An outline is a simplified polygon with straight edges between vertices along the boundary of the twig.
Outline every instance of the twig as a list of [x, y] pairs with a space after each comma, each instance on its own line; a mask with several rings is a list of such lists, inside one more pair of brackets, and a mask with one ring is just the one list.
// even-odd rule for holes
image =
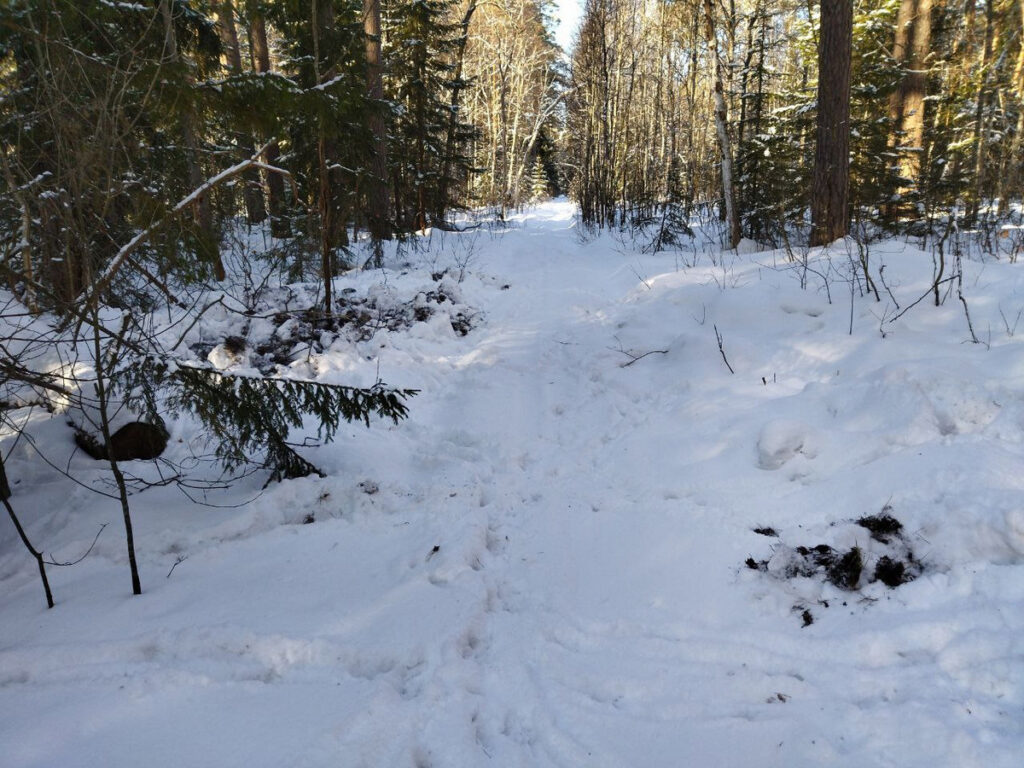
[[631, 265], [630, 268], [635, 277], [643, 283], [648, 290], [652, 290], [652, 286], [639, 272], [636, 268]]
[[982, 343], [978, 338], [974, 330], [972, 321], [969, 313], [968, 304], [962, 290], [962, 266], [960, 254], [956, 252], [957, 280], [957, 291], [958, 297], [964, 308], [965, 315], [972, 342], [976, 344]]
[[956, 275], [941, 280], [929, 287], [927, 291], [920, 297], [897, 314], [887, 321], [893, 323], [926, 298], [940, 285], [951, 282], [956, 279]]
[[889, 296], [892, 300], [894, 304], [896, 309], [899, 310], [900, 308], [899, 304], [896, 299], [889, 287], [884, 278], [884, 270], [886, 265], [883, 264], [879, 270], [879, 278], [883, 285]]
[[619, 350], [631, 357], [629, 361], [620, 365], [621, 368], [625, 368], [646, 357], [653, 354], [668, 354], [668, 350], [652, 350], [639, 355], [634, 355], [623, 350]]
[[24, 546], [37, 562], [48, 608], [54, 608], [54, 602], [45, 568], [45, 563], [42, 553], [34, 548], [27, 536], [9, 500], [10, 488], [3, 462], [2, 455], [0, 455], [0, 502], [5, 507], [12, 522]]
[[1022, 315], [1024, 313], [1024, 307], [1019, 309], [1014, 322], [1012, 328], [1001, 306], [999, 306], [999, 312], [1003, 321], [1008, 336], [1013, 338]]
[[44, 562], [48, 565], [59, 567], [68, 567], [76, 565], [83, 561], [91, 552], [95, 546], [100, 536], [108, 524], [106, 523], [101, 525], [99, 530], [85, 553], [75, 560], [66, 562], [59, 562], [51, 560], [45, 560]]
[[621, 341], [618, 348], [609, 347], [612, 351], [616, 351], [630, 358], [629, 361], [620, 365], [621, 368], [625, 368], [646, 357], [653, 354], [668, 354], [668, 349], [660, 349], [652, 350], [639, 354], [635, 354], [623, 348]]
[[719, 351], [720, 351], [722, 358], [731, 374], [735, 375], [735, 372], [727, 359], [723, 345], [723, 338], [717, 328], [717, 325], [713, 324], [714, 331], [715, 333]]
[[177, 566], [183, 562], [188, 559], [188, 555], [179, 555], [174, 563], [165, 577], [169, 579], [174, 570]]

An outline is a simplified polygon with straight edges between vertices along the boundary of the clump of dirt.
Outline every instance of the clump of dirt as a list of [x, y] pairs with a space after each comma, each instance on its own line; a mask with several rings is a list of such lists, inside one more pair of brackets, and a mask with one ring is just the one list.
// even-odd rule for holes
[[[864, 568], [863, 555], [859, 547], [855, 547], [845, 552], [841, 552], [826, 544], [820, 544], [813, 547], [797, 546], [791, 550], [783, 546], [777, 549], [775, 554], [785, 553], [789, 555], [789, 559], [777, 572], [782, 578], [789, 579], [800, 577], [807, 578], [821, 577], [841, 589], [851, 591], [856, 589]], [[756, 561], [749, 557], [746, 563], [747, 567], [768, 572], [770, 560]]]
[[863, 517], [855, 521], [857, 525], [866, 529], [870, 532], [872, 538], [881, 543], [886, 544], [894, 537], [900, 535], [903, 527], [901, 523], [889, 514], [890, 509], [887, 505], [880, 514]]
[[863, 556], [859, 547], [855, 546], [840, 557], [827, 568], [827, 579], [838, 588], [850, 591], [856, 590], [863, 570]]
[[[871, 534], [868, 542], [859, 541], [854, 547], [836, 547], [827, 543], [790, 546], [773, 527], [764, 526], [752, 529], [758, 534], [779, 539], [773, 546], [770, 557], [760, 560], [748, 556], [744, 566], [780, 580], [815, 579], [846, 592], [858, 592], [876, 581], [892, 589], [913, 580], [923, 572], [923, 564], [916, 558], [910, 543], [905, 537], [903, 524], [893, 516], [891, 507], [886, 505], [880, 513], [833, 525], [831, 529], [839, 530], [845, 525], [847, 542], [857, 527], [865, 529]], [[805, 627], [815, 620], [802, 615]], [[827, 600], [821, 603], [828, 608]]]
[[907, 563], [899, 560], [895, 560], [886, 555], [879, 558], [875, 568], [874, 575], [875, 580], [880, 581], [890, 587], [894, 588], [915, 578], [915, 573], [908, 569]]

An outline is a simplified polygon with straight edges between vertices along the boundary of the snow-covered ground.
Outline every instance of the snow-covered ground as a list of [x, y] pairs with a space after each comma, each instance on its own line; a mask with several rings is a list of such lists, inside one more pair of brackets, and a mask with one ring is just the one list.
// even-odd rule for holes
[[[97, 766], [299, 768], [350, 766], [1020, 766], [1024, 752], [1024, 345], [1023, 266], [990, 257], [965, 263], [964, 292], [981, 344], [973, 344], [956, 292], [938, 309], [927, 299], [889, 323], [929, 288], [932, 256], [896, 239], [872, 248], [869, 262], [883, 301], [851, 292], [846, 248], [813, 255], [808, 273], [780, 252], [641, 254], [613, 238], [580, 239], [569, 204], [555, 201], [522, 217], [504, 234], [480, 231], [435, 239], [434, 250], [408, 253], [409, 267], [339, 279], [337, 287], [405, 302], [438, 287], [431, 274], [448, 267], [447, 297], [476, 312], [474, 329], [460, 337], [441, 312], [407, 330], [381, 330], [365, 341], [340, 340], [298, 368], [329, 382], [416, 387], [407, 422], [348, 427], [337, 442], [306, 453], [330, 475], [271, 485], [252, 475], [196, 506], [170, 485], [132, 498], [145, 594], [132, 598], [117, 504], [46, 470], [27, 441], [3, 441], [17, 505], [36, 544], [61, 561], [82, 553], [102, 522], [111, 523], [84, 563], [50, 571], [58, 606], [46, 611], [35, 569], [7, 522], [0, 526], [0, 760], [6, 768]], [[891, 550], [854, 521], [884, 512], [903, 523], [901, 540], [922, 575], [893, 589], [870, 579], [876, 560]], [[844, 591], [818, 575], [791, 577], [799, 546], [861, 551], [866, 567], [858, 590]], [[76, 453], [63, 418], [33, 424], [35, 440], [97, 487], [109, 488], [102, 466]], [[172, 425], [171, 455], [184, 455], [196, 429], [187, 419]]]

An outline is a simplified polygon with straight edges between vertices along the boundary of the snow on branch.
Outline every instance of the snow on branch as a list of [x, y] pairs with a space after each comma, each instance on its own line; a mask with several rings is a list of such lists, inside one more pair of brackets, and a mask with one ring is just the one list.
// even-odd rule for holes
[[252, 167], [260, 168], [269, 172], [281, 174], [290, 177], [289, 171], [261, 162], [259, 159], [273, 143], [273, 140], [268, 142], [250, 157], [224, 170], [210, 178], [183, 198], [161, 219], [135, 235], [130, 241], [120, 248], [102, 274], [91, 287], [84, 290], [78, 298], [77, 303], [90, 304], [107, 288], [116, 274], [129, 258], [133, 252], [168, 221], [200, 198], [225, 181]]

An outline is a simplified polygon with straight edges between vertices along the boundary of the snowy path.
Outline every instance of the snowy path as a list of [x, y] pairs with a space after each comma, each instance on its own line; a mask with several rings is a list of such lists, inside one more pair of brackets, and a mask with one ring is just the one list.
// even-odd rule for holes
[[[9, 538], [0, 538], [0, 739], [8, 766], [94, 765], [341, 766], [1017, 766], [1024, 737], [1024, 349], [1006, 333], [987, 350], [966, 344], [959, 307], [923, 308], [880, 338], [877, 304], [858, 298], [852, 336], [848, 296], [832, 305], [762, 253], [679, 269], [678, 254], [637, 255], [609, 240], [579, 241], [567, 204], [554, 202], [500, 238], [480, 237], [460, 290], [486, 320], [463, 339], [434, 324], [331, 349], [319, 370], [340, 380], [373, 381], [379, 363], [387, 383], [423, 389], [398, 428], [353, 429], [348, 439], [316, 451], [330, 479], [286, 482], [239, 509], [213, 510], [183, 505], [170, 491], [146, 493], [138, 501], [146, 596], [127, 599], [119, 541], [105, 535], [95, 557], [55, 578], [60, 607], [49, 615], [39, 608], [33, 576]], [[788, 545], [876, 546], [852, 521], [888, 505], [904, 524], [927, 568], [923, 576], [892, 591], [877, 583], [850, 593], [812, 579], [783, 580], [743, 567], [746, 557], [769, 558], [776, 541], [751, 530], [773, 525]], [[1015, 265], [979, 267], [972, 298], [979, 327], [1024, 293]], [[111, 511], [82, 492], [40, 532], [71, 553]], [[930, 258], [894, 242], [877, 252], [901, 297], [919, 295]], [[429, 268], [414, 267], [388, 280], [388, 291], [417, 290]], [[730, 376], [718, 351], [715, 324], [736, 374]], [[31, 457], [17, 454], [12, 464], [28, 477]], [[256, 480], [233, 491], [236, 503], [256, 490]], [[369, 289], [379, 277], [366, 273], [356, 287]]]

